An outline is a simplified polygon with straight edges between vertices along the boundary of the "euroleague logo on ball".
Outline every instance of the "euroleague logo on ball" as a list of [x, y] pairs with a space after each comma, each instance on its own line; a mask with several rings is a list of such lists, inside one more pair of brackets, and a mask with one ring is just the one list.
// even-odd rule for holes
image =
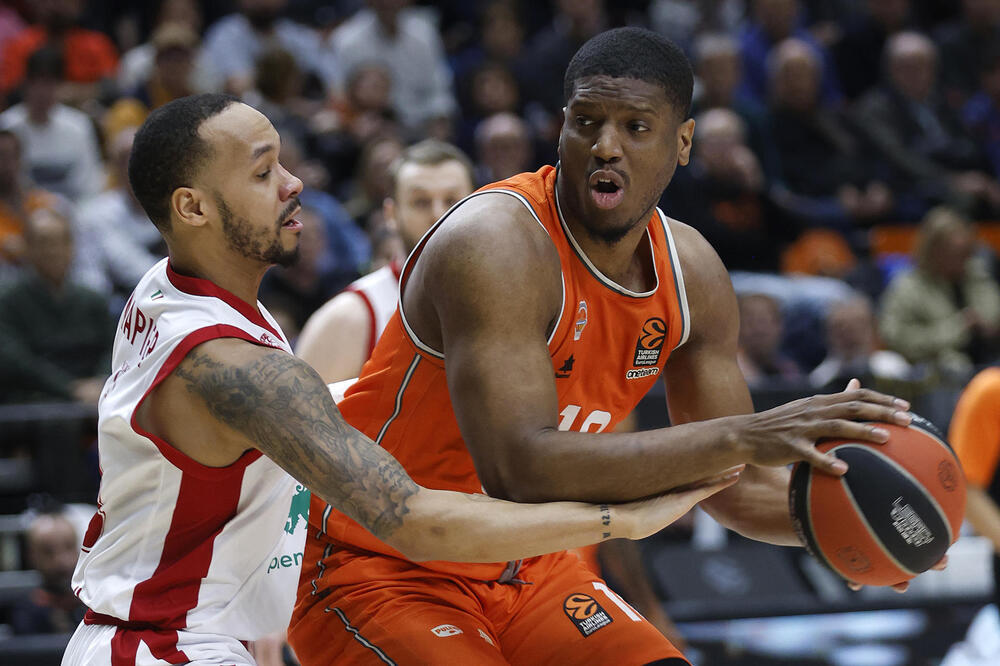
[[657, 365], [665, 339], [667, 327], [663, 319], [655, 317], [647, 319], [643, 325], [641, 333], [637, 341], [633, 364], [635, 366], [650, 366]]
[[937, 470], [938, 478], [941, 483], [943, 488], [948, 491], [953, 491], [957, 488], [958, 484], [956, 476], [956, 470], [954, 464], [947, 460], [942, 460], [939, 464]]

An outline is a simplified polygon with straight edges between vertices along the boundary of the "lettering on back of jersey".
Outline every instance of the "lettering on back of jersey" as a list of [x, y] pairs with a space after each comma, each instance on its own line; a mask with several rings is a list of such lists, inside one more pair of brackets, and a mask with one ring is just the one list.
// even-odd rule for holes
[[653, 366], [658, 365], [660, 356], [666, 336], [666, 325], [663, 319], [656, 317], [646, 319], [637, 341], [633, 363], [634, 366]]
[[141, 363], [154, 349], [158, 341], [159, 334], [156, 325], [155, 317], [148, 316], [130, 299], [126, 306], [125, 314], [122, 323], [122, 334], [130, 345], [135, 345], [139, 341], [139, 348], [138, 357]]

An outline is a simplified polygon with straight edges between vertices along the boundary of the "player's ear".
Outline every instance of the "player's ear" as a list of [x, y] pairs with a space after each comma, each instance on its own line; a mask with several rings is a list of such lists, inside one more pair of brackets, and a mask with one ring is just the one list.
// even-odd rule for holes
[[685, 166], [688, 164], [692, 145], [695, 122], [693, 118], [689, 118], [678, 126], [677, 136], [678, 148], [678, 164]]
[[201, 227], [207, 223], [206, 211], [206, 202], [202, 192], [196, 188], [180, 187], [173, 191], [170, 198], [171, 212], [173, 217], [183, 224], [194, 227]]

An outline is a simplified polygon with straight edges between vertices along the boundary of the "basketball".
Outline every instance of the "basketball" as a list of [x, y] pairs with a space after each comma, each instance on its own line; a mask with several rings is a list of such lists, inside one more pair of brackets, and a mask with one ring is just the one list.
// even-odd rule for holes
[[847, 463], [850, 469], [844, 476], [838, 477], [815, 471], [805, 462], [794, 465], [789, 491], [790, 510], [796, 530], [811, 554], [846, 580], [867, 585], [883, 586], [904, 582], [931, 568], [958, 537], [965, 510], [966, 494], [965, 480], [956, 456], [938, 429], [927, 420], [914, 415], [912, 423], [906, 427], [884, 423], [877, 424], [891, 433], [885, 444], [838, 440], [823, 441], [816, 448], [831, 453]]

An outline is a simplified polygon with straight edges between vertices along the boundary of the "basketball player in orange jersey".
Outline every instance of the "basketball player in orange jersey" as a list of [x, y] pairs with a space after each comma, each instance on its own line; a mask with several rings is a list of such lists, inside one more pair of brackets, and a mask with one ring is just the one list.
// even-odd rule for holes
[[[326, 382], [331, 383], [357, 377], [398, 303], [398, 279], [405, 256], [396, 258], [388, 265], [357, 280], [315, 312], [306, 323], [296, 345], [296, 354], [312, 366]], [[384, 201], [383, 210], [387, 222], [396, 229], [408, 254], [427, 230], [453, 205], [474, 190], [473, 165], [461, 150], [444, 142], [428, 139], [407, 148], [391, 167], [392, 195]]]
[[[601, 33], [575, 54], [565, 77], [566, 108], [559, 146], [560, 163], [486, 187], [451, 210], [419, 243], [402, 270], [400, 305], [359, 378], [340, 405], [345, 418], [393, 454], [416, 480], [431, 486], [527, 501], [570, 498], [600, 501], [644, 497], [746, 462], [741, 481], [701, 505], [727, 526], [758, 540], [799, 546], [787, 509], [787, 462], [805, 460], [832, 474], [843, 474], [845, 464], [814, 449], [818, 437], [847, 437], [878, 442], [889, 436], [885, 430], [858, 420], [909, 423], [906, 402], [853, 386], [839, 394], [811, 397], [756, 415], [736, 361], [738, 320], [734, 292], [716, 252], [692, 229], [659, 213], [655, 205], [678, 164], [687, 163], [694, 123], [688, 117], [692, 85], [691, 68], [678, 48], [650, 31], [628, 28]], [[683, 664], [681, 653], [569, 553], [489, 564], [415, 563], [315, 497], [296, 607], [288, 637], [304, 664]], [[637, 433], [611, 433], [661, 375], [666, 383], [672, 428]]]
[[154, 111], [137, 133], [129, 164], [129, 181], [136, 196], [165, 239], [170, 254], [141, 278], [117, 326], [112, 375], [105, 384], [99, 407], [99, 444], [102, 473], [99, 507], [87, 531], [73, 580], [74, 593], [90, 608], [64, 654], [63, 665], [196, 663], [201, 664], [254, 664], [245, 644], [288, 626], [302, 554], [308, 496], [301, 483], [413, 558], [449, 557], [479, 561], [538, 554], [618, 536], [641, 537], [674, 520], [697, 501], [735, 481], [736, 469], [685, 492], [618, 506], [571, 503], [524, 505], [418, 486], [386, 451], [344, 422], [324, 382], [309, 365], [293, 356], [285, 335], [256, 299], [260, 281], [270, 266], [293, 261], [299, 243], [298, 198], [303, 183], [279, 164], [280, 137], [264, 115], [231, 97], [211, 94], [178, 99]]

